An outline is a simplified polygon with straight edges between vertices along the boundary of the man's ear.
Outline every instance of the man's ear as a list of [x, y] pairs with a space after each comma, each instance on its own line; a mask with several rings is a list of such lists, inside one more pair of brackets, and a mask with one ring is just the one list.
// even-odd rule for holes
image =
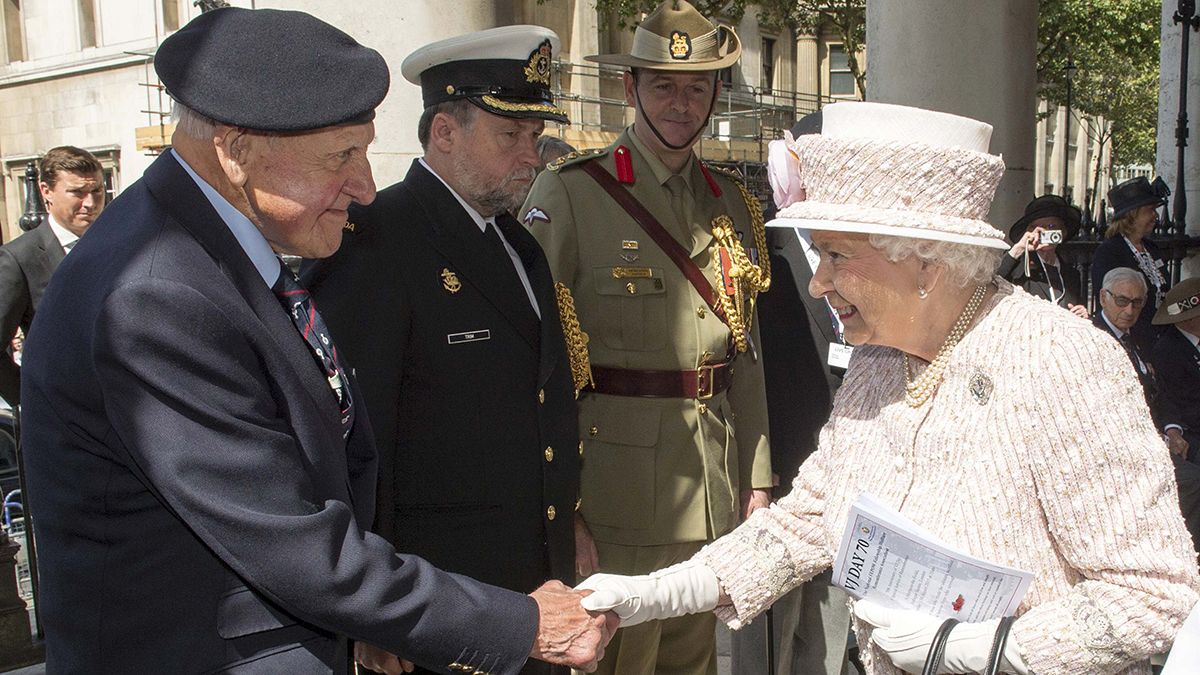
[[245, 129], [223, 125], [217, 125], [213, 135], [213, 142], [219, 163], [228, 180], [236, 187], [240, 188], [245, 184], [248, 175], [247, 167], [250, 162], [255, 139]]
[[626, 71], [623, 75], [624, 92], [626, 104], [632, 108], [637, 108], [636, 101], [635, 89], [637, 85], [637, 76], [631, 71]]
[[452, 115], [444, 113], [437, 113], [431, 122], [430, 133], [430, 142], [440, 153], [449, 154], [455, 142], [460, 142], [459, 137], [463, 128]]

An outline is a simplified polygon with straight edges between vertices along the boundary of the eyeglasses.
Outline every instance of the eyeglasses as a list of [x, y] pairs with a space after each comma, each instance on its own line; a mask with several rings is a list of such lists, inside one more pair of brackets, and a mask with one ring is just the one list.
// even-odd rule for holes
[[1140, 309], [1146, 304], [1146, 297], [1131, 298], [1121, 295], [1117, 295], [1106, 289], [1101, 289], [1112, 298], [1118, 307], [1124, 308], [1129, 306], [1132, 304], [1135, 309]]

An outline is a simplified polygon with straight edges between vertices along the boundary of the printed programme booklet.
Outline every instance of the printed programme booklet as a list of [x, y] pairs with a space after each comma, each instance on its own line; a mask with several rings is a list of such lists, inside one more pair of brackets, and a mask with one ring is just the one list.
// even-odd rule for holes
[[984, 621], [1014, 614], [1031, 581], [1031, 573], [981, 560], [945, 545], [924, 529], [868, 493], [864, 493], [852, 504], [833, 570], [833, 582], [856, 598], [868, 597], [886, 606], [917, 611], [941, 618], [955, 618], [965, 622]]

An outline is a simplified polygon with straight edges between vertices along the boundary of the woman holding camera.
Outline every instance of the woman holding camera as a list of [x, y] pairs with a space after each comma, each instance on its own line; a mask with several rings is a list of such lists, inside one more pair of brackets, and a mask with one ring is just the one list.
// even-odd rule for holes
[[1058, 305], [1085, 319], [1090, 316], [1084, 303], [1079, 272], [1073, 265], [1063, 265], [1056, 252], [1057, 246], [1074, 238], [1080, 229], [1081, 215], [1079, 209], [1071, 205], [1062, 197], [1050, 194], [1035, 198], [1026, 207], [1024, 215], [1010, 229], [1009, 238], [1014, 244], [1003, 258], [995, 273], [1020, 286], [1029, 293]]
[[[1100, 673], [1149, 674], [1149, 655], [1166, 651], [1197, 597], [1200, 576], [1177, 500], [1167, 450], [1154, 428], [1121, 346], [1083, 321], [1015, 289], [992, 273], [1007, 247], [1000, 232], [983, 221], [1004, 169], [1001, 159], [987, 152], [991, 126], [943, 113], [872, 103], [836, 103], [823, 108], [822, 132], [789, 142], [807, 198], [785, 208], [771, 225], [809, 230], [820, 257], [809, 291], [826, 299], [844, 324], [846, 340], [857, 346], [816, 451], [799, 469], [791, 493], [681, 564], [643, 576], [593, 575], [579, 586], [595, 591], [582, 601], [587, 609], [615, 609], [624, 625], [709, 610], [739, 628], [779, 597], [832, 564], [853, 502], [867, 491], [956, 549], [1034, 574], [1007, 641], [999, 649], [1002, 672], [1071, 675]], [[868, 674], [919, 673], [943, 619], [858, 599], [854, 625]], [[943, 673], [975, 673], [985, 669], [1001, 619], [954, 626], [944, 652]], [[1093, 369], [1063, 367], [1069, 363], [1095, 364]], [[1106, 411], [1100, 424], [1093, 422], [1096, 409]]]
[[1106, 233], [1107, 238], [1094, 253], [1091, 270], [1092, 292], [1098, 308], [1103, 278], [1112, 268], [1125, 267], [1140, 270], [1147, 282], [1148, 292], [1146, 302], [1131, 333], [1139, 348], [1149, 353], [1163, 329], [1150, 323], [1171, 285], [1163, 256], [1154, 243], [1146, 238], [1159, 223], [1157, 209], [1166, 204], [1169, 190], [1160, 178], [1152, 184], [1146, 177], [1138, 177], [1118, 184], [1109, 191], [1107, 197], [1113, 215]]

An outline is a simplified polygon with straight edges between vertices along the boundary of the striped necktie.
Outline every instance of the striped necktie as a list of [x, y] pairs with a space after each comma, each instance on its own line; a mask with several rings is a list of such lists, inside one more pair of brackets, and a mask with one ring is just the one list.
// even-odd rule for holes
[[280, 260], [281, 274], [272, 289], [308, 346], [331, 389], [339, 406], [343, 440], [347, 438], [354, 422], [353, 404], [348, 379], [338, 361], [337, 351], [326, 325], [318, 312], [314, 301], [289, 267]]

